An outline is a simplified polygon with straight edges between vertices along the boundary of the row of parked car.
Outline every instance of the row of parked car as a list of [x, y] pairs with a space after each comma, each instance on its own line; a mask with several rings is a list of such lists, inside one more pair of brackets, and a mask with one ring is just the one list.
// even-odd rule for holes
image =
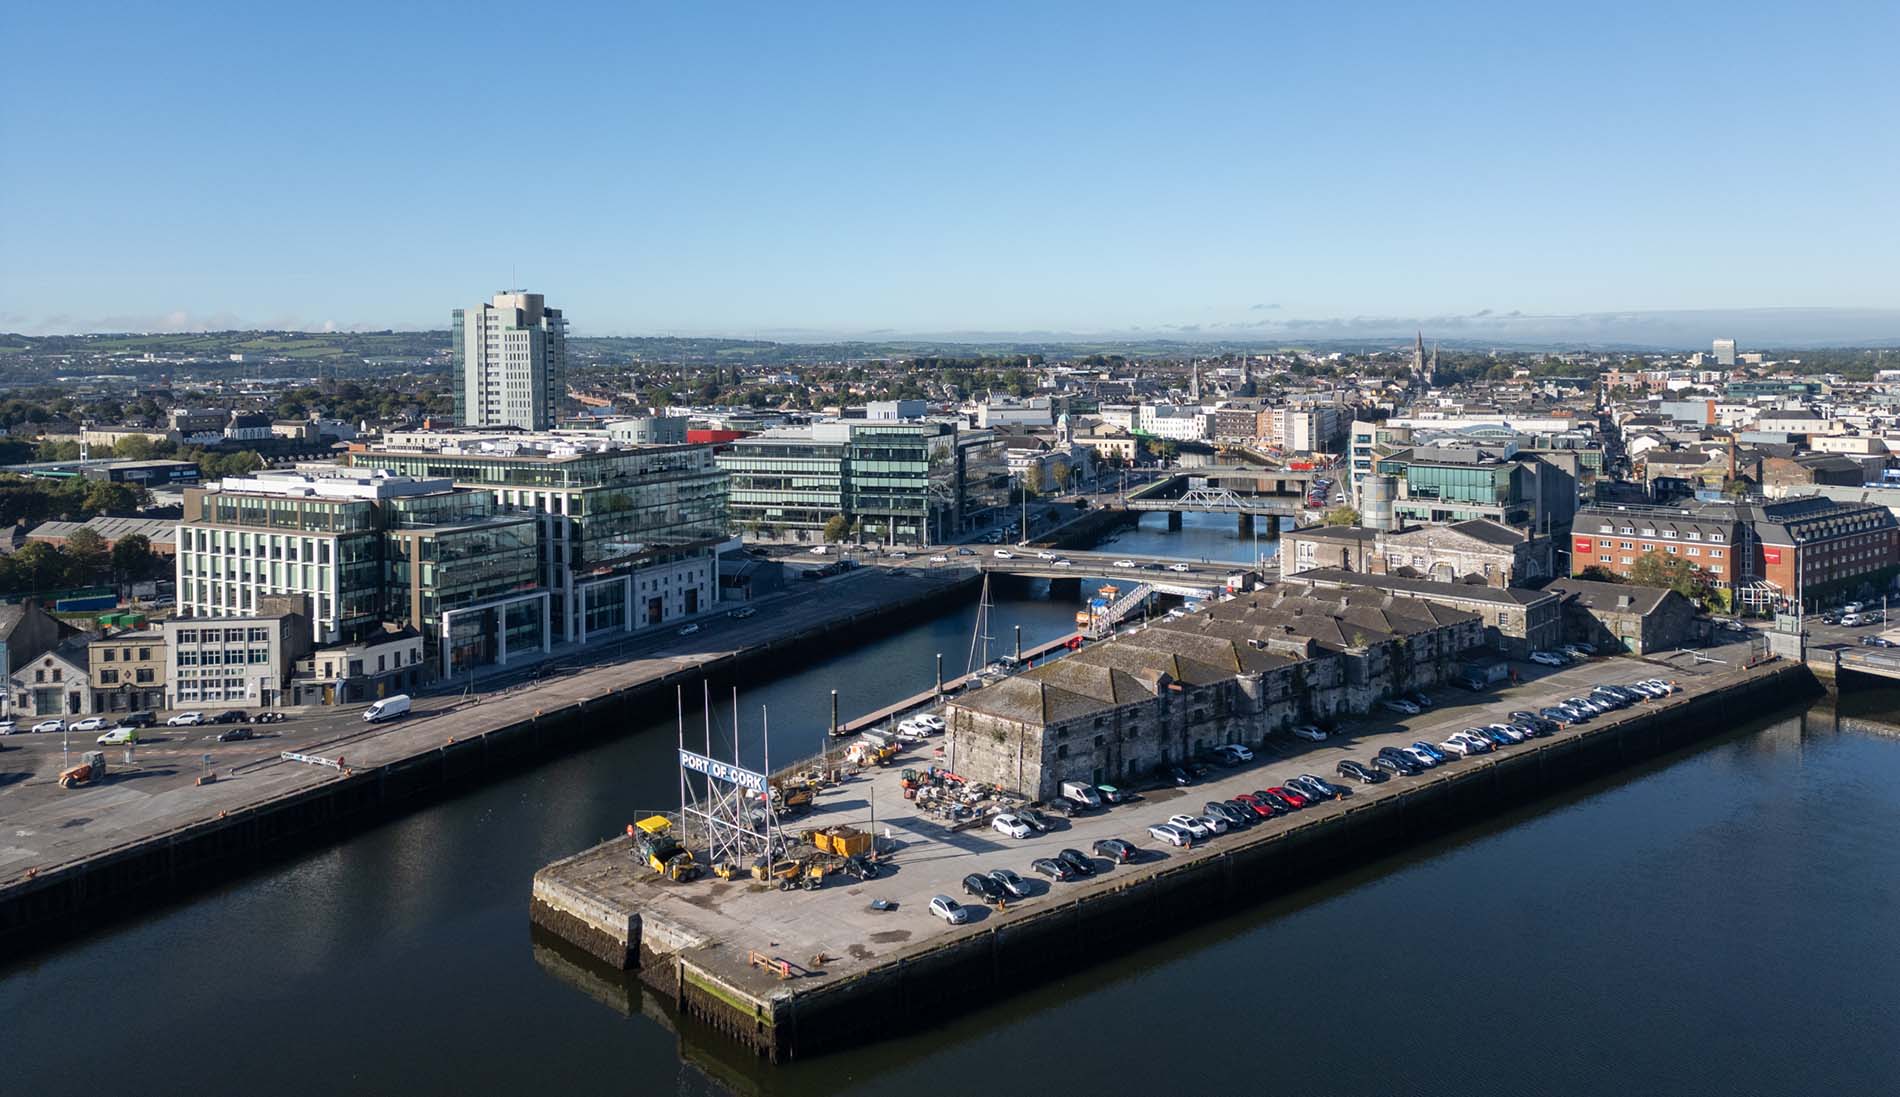
[[[90, 716], [68, 723], [64, 718], [50, 718], [33, 723], [25, 729], [27, 733], [54, 734], [65, 732], [89, 733], [102, 732], [97, 741], [102, 746], [137, 742], [139, 729], [157, 726], [156, 715], [148, 710], [129, 713], [115, 721], [105, 716]], [[269, 724], [284, 722], [288, 717], [281, 712], [269, 711], [252, 716], [240, 710], [229, 710], [212, 717], [197, 711], [181, 712], [164, 721], [168, 727], [191, 727], [205, 725], [251, 724]], [[11, 735], [20, 729], [13, 720], [0, 720], [0, 735]], [[251, 737], [228, 732], [218, 736], [221, 741]]]
[[1349, 795], [1350, 790], [1310, 774], [1301, 774], [1284, 782], [1249, 793], [1241, 793], [1228, 800], [1206, 802], [1200, 815], [1180, 813], [1148, 828], [1152, 837], [1171, 846], [1188, 847], [1195, 841], [1207, 840], [1231, 830], [1243, 829], [1263, 820], [1281, 816], [1316, 803]]
[[1365, 783], [1376, 783], [1392, 776], [1413, 776], [1454, 758], [1481, 754], [1552, 734], [1559, 729], [1649, 699], [1665, 698], [1681, 688], [1657, 677], [1622, 685], [1599, 685], [1586, 696], [1568, 698], [1536, 711], [1512, 711], [1503, 722], [1466, 728], [1435, 744], [1422, 739], [1405, 746], [1382, 748], [1367, 764], [1345, 759], [1338, 764], [1337, 774]]

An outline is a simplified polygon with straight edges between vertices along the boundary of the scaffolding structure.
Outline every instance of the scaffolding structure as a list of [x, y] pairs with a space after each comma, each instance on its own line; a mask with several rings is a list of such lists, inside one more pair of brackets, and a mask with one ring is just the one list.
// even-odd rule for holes
[[[769, 864], [778, 830], [777, 811], [769, 780], [769, 722], [761, 726], [764, 754], [762, 770], [749, 769], [742, 764], [737, 694], [733, 689], [732, 762], [713, 757], [709, 684], [704, 684], [705, 752], [689, 751], [684, 745], [683, 688], [677, 691], [679, 781], [682, 840], [690, 845], [704, 844], [710, 865], [727, 864], [742, 872], [761, 862]], [[770, 720], [762, 707], [762, 720]]]

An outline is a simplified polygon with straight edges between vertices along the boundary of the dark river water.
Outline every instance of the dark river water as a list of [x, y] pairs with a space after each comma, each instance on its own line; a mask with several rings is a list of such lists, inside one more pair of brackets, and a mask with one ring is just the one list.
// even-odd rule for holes
[[[584, 1094], [1255, 1093], [1596, 1094], [1891, 1093], [1900, 1087], [1900, 732], [1900, 693], [1880, 692], [1830, 706], [1742, 716], [1725, 737], [1393, 856], [1350, 875], [1157, 943], [1104, 941], [1102, 964], [1017, 997], [948, 1017], [933, 1031], [774, 1070], [761, 1067], [611, 975], [570, 965], [531, 936], [526, 909], [531, 873], [674, 798], [672, 703], [630, 719], [629, 733], [0, 971], [0, 1089], [7, 1094]], [[929, 685], [938, 650], [958, 669], [970, 640], [972, 610], [943, 616], [743, 693], [747, 742], [769, 704], [775, 759], [823, 726], [834, 685], [852, 714]], [[1026, 645], [1065, 632], [1075, 606], [1028, 598], [1000, 603], [994, 634], [1022, 622]]]
[[1096, 547], [1097, 551], [1120, 551], [1135, 555], [1165, 555], [1208, 561], [1221, 561], [1253, 564], [1257, 554], [1263, 559], [1277, 556], [1280, 541], [1266, 537], [1267, 519], [1259, 519], [1255, 525], [1257, 535], [1240, 536], [1235, 515], [1188, 512], [1182, 514], [1182, 529], [1170, 532], [1167, 528], [1167, 515], [1159, 511], [1140, 515], [1140, 526], [1119, 532]]

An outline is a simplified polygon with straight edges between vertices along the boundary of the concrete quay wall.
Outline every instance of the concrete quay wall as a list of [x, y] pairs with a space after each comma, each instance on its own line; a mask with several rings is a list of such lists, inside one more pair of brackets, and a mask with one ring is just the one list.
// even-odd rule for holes
[[[495, 778], [617, 732], [625, 721], [610, 717], [641, 697], [707, 676], [765, 667], [778, 672], [822, 656], [831, 648], [812, 639], [851, 629], [854, 640], [915, 621], [916, 612], [967, 598], [972, 581], [930, 588], [866, 611], [840, 616], [794, 636], [780, 637], [672, 672], [622, 684], [594, 697], [489, 728], [474, 727], [454, 740], [378, 765], [351, 770], [334, 779], [180, 824], [118, 847], [31, 874], [0, 889], [0, 957], [30, 950], [97, 924], [173, 900], [295, 852], [319, 846], [473, 784]], [[585, 923], [548, 927], [581, 935]]]
[[1773, 708], [1821, 691], [1807, 667], [1786, 661], [1757, 668], [1743, 680], [1662, 708], [1628, 710], [1576, 734], [1526, 745], [1479, 769], [1443, 771], [1400, 790], [1283, 830], [1243, 833], [1200, 848], [1151, 874], [1098, 881], [1031, 913], [923, 943], [861, 973], [846, 978], [780, 982], [768, 993], [747, 993], [713, 973], [717, 945], [698, 963], [699, 948], [638, 950], [642, 981], [673, 996], [680, 1010], [772, 1062], [842, 1050], [930, 1025], [978, 1000], [994, 1000], [1110, 958], [1120, 951], [1102, 942], [1148, 941], [1224, 914], [1244, 904], [1348, 869], [1424, 838], [1695, 742], [1736, 726], [1736, 713]]

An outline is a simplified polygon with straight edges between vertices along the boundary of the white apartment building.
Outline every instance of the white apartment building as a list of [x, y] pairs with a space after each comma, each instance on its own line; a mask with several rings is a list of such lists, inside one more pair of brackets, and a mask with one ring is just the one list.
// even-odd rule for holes
[[490, 302], [452, 311], [451, 335], [457, 422], [465, 426], [509, 426], [538, 431], [556, 427], [566, 390], [565, 320], [560, 310], [546, 307], [542, 294], [513, 291], [496, 294]]
[[1143, 404], [1140, 408], [1139, 431], [1156, 437], [1178, 441], [1205, 441], [1213, 435], [1213, 416], [1200, 407], [1157, 404]]

